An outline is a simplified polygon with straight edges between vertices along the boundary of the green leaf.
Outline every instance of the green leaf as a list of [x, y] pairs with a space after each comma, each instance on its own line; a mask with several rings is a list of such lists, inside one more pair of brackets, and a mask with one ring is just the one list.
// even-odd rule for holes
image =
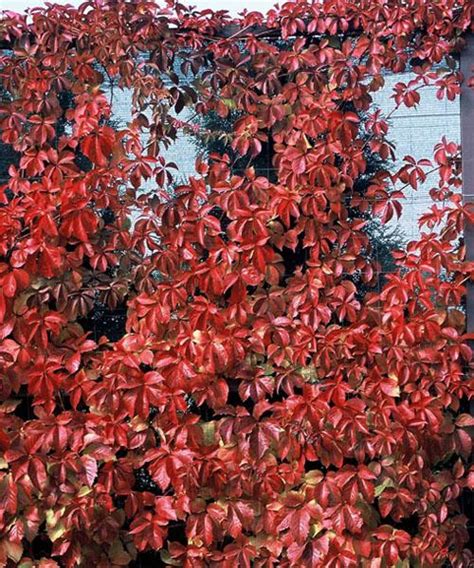
[[201, 428], [203, 433], [203, 440], [205, 445], [211, 445], [215, 443], [215, 423], [216, 422], [213, 421], [209, 422], [205, 422], [201, 424]]
[[392, 479], [390, 478], [386, 478], [382, 483], [382, 484], [376, 486], [375, 489], [375, 496], [378, 497], [382, 494], [385, 489], [389, 487], [394, 487], [394, 483]]
[[182, 562], [176, 559], [173, 559], [168, 551], [164, 549], [163, 548], [160, 552], [160, 557], [163, 562], [168, 565], [173, 566], [182, 566]]
[[222, 98], [221, 100], [226, 107], [231, 109], [235, 109], [236, 108], [236, 104], [234, 100], [232, 99], [226, 98]]

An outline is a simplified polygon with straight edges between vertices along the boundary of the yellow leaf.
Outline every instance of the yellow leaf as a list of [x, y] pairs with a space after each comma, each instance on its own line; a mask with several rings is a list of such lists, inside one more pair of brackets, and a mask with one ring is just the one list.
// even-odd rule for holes
[[232, 99], [226, 98], [222, 98], [221, 100], [222, 102], [227, 108], [234, 109], [236, 108], [236, 104], [234, 100]]
[[12, 560], [17, 563], [20, 561], [23, 554], [23, 546], [19, 543], [4, 540], [3, 543], [7, 556]]
[[48, 528], [47, 531], [49, 537], [52, 542], [54, 542], [60, 538], [66, 532], [66, 528], [62, 522], [59, 522], [56, 526]]
[[213, 421], [209, 422], [205, 422], [201, 424], [201, 428], [203, 432], [203, 436], [204, 444], [207, 445], [211, 445], [215, 443], [215, 423], [216, 422]]
[[323, 529], [324, 528], [322, 524], [320, 523], [314, 523], [316, 524], [312, 524], [310, 528], [310, 537], [313, 538], [317, 536]]
[[91, 488], [87, 486], [84, 486], [79, 490], [78, 495], [80, 497], [85, 496], [91, 493], [92, 491], [92, 489]]
[[315, 486], [317, 485], [323, 480], [324, 476], [322, 472], [318, 470], [311, 470], [305, 474], [305, 483], [309, 485]]
[[64, 507], [59, 510], [48, 509], [46, 512], [46, 516], [47, 532], [50, 539], [53, 542], [61, 537], [66, 531], [64, 524], [60, 520], [64, 513], [65, 508]]
[[385, 489], [389, 487], [394, 487], [394, 483], [392, 479], [390, 478], [386, 478], [381, 484], [375, 487], [375, 496], [378, 497], [382, 494]]

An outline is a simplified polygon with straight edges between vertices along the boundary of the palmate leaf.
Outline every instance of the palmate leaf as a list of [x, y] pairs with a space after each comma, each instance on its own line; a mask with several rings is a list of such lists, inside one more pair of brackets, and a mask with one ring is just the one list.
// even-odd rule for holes
[[[444, 137], [427, 157], [396, 155], [388, 113], [371, 105], [389, 73], [405, 73], [391, 91], [394, 108], [418, 106], [427, 87], [451, 101], [464, 87], [455, 57], [469, 39], [473, 11], [467, 0], [393, 2], [297, 1], [280, 5], [265, 16], [252, 11], [232, 21], [224, 11], [196, 11], [177, 4], [164, 7], [145, 1], [105, 0], [77, 7], [49, 4], [25, 17], [6, 11], [1, 25], [0, 120], [1, 153], [12, 163], [0, 162], [0, 565], [28, 568], [146, 565], [254, 567], [275, 566], [304, 568], [472, 565], [464, 519], [457, 499], [473, 486], [467, 401], [472, 395], [472, 353], [463, 304], [473, 265], [466, 261], [463, 230], [472, 213], [461, 198], [460, 146]], [[388, 224], [400, 216], [405, 197], [428, 182], [432, 204], [420, 218], [421, 234], [409, 243]], [[192, 133], [204, 155], [183, 173], [166, 151]], [[123, 125], [112, 119], [127, 92], [133, 110]]]

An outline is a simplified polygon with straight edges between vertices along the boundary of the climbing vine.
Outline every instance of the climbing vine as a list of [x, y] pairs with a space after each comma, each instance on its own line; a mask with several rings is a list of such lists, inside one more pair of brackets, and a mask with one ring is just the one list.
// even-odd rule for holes
[[[0, 368], [2, 380], [0, 414], [0, 565], [22, 567], [83, 566], [348, 567], [471, 566], [465, 519], [458, 499], [474, 482], [469, 470], [472, 351], [465, 330], [464, 295], [474, 267], [464, 259], [463, 226], [474, 218], [461, 199], [460, 146], [444, 137], [424, 160], [399, 156], [390, 141], [389, 118], [371, 104], [387, 73], [411, 72], [409, 82], [394, 85], [394, 109], [417, 106], [426, 87], [435, 87], [439, 99], [458, 97], [462, 79], [457, 62], [472, 24], [472, 6], [468, 0], [333, 0], [288, 2], [264, 15], [250, 11], [233, 20], [224, 12], [196, 11], [174, 2], [161, 7], [143, 0], [94, 0], [77, 8], [52, 4], [23, 15], [5, 11], [0, 22], [0, 139], [13, 157], [0, 190]], [[236, 117], [229, 140], [233, 152], [215, 152], [196, 161], [194, 174], [184, 183], [164, 152], [191, 123], [178, 117], [187, 106], [200, 116]], [[388, 224], [401, 214], [405, 194], [429, 180], [432, 204], [420, 219], [420, 237], [393, 254], [396, 270], [382, 278], [365, 227], [372, 217]], [[121, 128], [113, 123], [113, 105], [121, 93], [131, 93], [131, 121]], [[369, 153], [383, 164], [359, 192]], [[263, 149], [272, 151], [272, 175], [253, 167]], [[106, 312], [120, 315], [113, 330], [92, 325]]]

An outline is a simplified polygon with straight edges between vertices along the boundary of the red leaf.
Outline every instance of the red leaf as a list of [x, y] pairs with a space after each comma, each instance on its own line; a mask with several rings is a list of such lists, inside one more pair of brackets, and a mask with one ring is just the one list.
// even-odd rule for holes
[[155, 511], [160, 522], [164, 522], [165, 525], [168, 520], [177, 520], [176, 510], [175, 512], [173, 498], [169, 497], [155, 497]]
[[38, 490], [42, 491], [46, 488], [47, 484], [47, 478], [48, 478], [45, 465], [43, 461], [40, 458], [34, 457], [29, 462], [28, 470], [28, 474], [31, 479], [33, 484]]
[[3, 279], [3, 290], [5, 297], [10, 298], [14, 297], [17, 289], [17, 285], [15, 277], [13, 272], [9, 272]]
[[6, 475], [0, 482], [0, 510], [4, 511], [11, 514], [15, 514], [17, 510], [17, 504], [18, 492], [17, 485], [12, 479], [11, 475]]
[[97, 465], [97, 461], [93, 458], [89, 456], [82, 456], [81, 459], [85, 472], [86, 482], [89, 487], [92, 487], [97, 476], [98, 467]]
[[258, 425], [256, 425], [252, 431], [249, 442], [250, 442], [250, 450], [251, 456], [255, 459], [261, 459], [264, 455], [268, 449], [270, 444], [270, 440], [268, 435], [263, 428]]
[[456, 419], [456, 425], [461, 428], [470, 427], [474, 426], [474, 416], [472, 416], [468, 414], [460, 414]]

